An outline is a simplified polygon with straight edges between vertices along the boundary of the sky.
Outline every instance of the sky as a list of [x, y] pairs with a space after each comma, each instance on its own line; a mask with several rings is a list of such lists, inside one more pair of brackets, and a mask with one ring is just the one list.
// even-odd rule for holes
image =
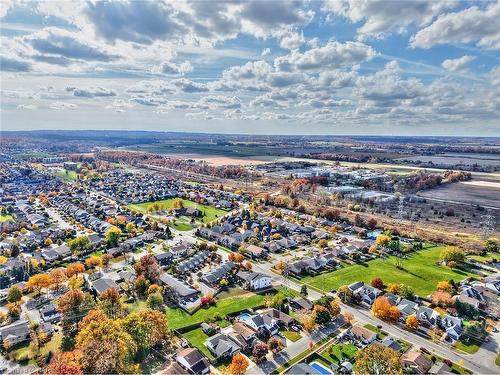
[[344, 0], [306, 1], [298, 0], [216, 1], [19, 1], [1, 0], [0, 7], [1, 130], [74, 129], [150, 130], [258, 134], [328, 134], [500, 136], [500, 1], [414, 1]]

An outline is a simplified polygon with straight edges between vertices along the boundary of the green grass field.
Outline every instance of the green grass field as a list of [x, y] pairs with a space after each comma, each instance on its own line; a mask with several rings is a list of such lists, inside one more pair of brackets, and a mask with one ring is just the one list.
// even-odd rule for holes
[[211, 360], [212, 362], [215, 358], [212, 354], [204, 344], [208, 337], [202, 330], [201, 328], [198, 328], [184, 333], [183, 335], [192, 345], [200, 350], [205, 356]]
[[68, 181], [73, 181], [77, 180], [77, 175], [76, 171], [71, 171], [61, 170], [57, 172], [56, 171], [56, 176]]
[[[182, 199], [184, 207], [190, 207], [199, 209], [204, 214], [201, 220], [204, 224], [212, 221], [217, 218], [227, 214], [227, 211], [210, 206], [206, 205], [199, 204], [190, 200]], [[157, 202], [163, 205], [165, 210], [171, 210], [175, 197], [170, 199], [160, 200], [159, 201], [147, 202], [136, 204], [131, 204], [126, 207], [136, 211], [143, 213], [147, 213], [148, 207]], [[181, 225], [185, 223], [181, 220], [177, 220]], [[186, 224], [189, 225], [189, 219]]]
[[8, 214], [0, 214], [0, 222], [10, 221], [14, 221], [14, 219], [12, 215]]
[[434, 246], [409, 255], [408, 259], [403, 260], [403, 269], [396, 268], [396, 257], [389, 257], [387, 260], [377, 259], [361, 264], [346, 267], [342, 269], [314, 276], [307, 276], [301, 279], [302, 282], [309, 284], [319, 289], [326, 291], [333, 289], [338, 289], [339, 286], [359, 281], [370, 283], [373, 278], [380, 277], [386, 285], [390, 283], [403, 283], [412, 287], [419, 296], [426, 296], [435, 291], [436, 286], [439, 281], [452, 279], [458, 282], [474, 274], [461, 270], [451, 269], [441, 266], [435, 264], [445, 246]]
[[293, 342], [295, 342], [299, 340], [302, 336], [300, 333], [294, 331], [288, 330], [284, 330], [280, 332], [284, 335], [282, 336], [286, 337], [289, 340]]
[[358, 350], [356, 346], [352, 344], [335, 344], [330, 347], [322, 352], [321, 355], [328, 360], [333, 363], [339, 364], [342, 359], [349, 359], [353, 358], [357, 351]]

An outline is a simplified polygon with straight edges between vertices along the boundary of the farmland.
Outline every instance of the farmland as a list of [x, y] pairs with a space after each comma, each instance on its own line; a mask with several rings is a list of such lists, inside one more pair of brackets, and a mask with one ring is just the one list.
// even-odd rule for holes
[[379, 258], [365, 263], [346, 267], [340, 270], [335, 271], [314, 276], [307, 276], [300, 280], [305, 283], [326, 291], [337, 288], [342, 285], [360, 281], [368, 283], [374, 278], [381, 277], [385, 284], [392, 283], [403, 283], [410, 286], [414, 289], [415, 293], [421, 296], [426, 296], [435, 290], [438, 281], [452, 279], [456, 281], [462, 280], [473, 275], [473, 274], [463, 270], [451, 269], [436, 264], [439, 258], [441, 252], [446, 246], [435, 246], [410, 255], [408, 259], [404, 260], [402, 269], [396, 267], [396, 257], [389, 257], [386, 261]]

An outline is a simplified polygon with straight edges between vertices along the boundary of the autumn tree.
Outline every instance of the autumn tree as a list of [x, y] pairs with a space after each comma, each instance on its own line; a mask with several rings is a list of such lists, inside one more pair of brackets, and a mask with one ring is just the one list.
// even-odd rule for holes
[[461, 250], [459, 248], [453, 247], [447, 247], [441, 251], [440, 255], [440, 259], [446, 263], [452, 262], [459, 263], [463, 263], [465, 260], [465, 253]]
[[106, 231], [105, 236], [109, 247], [113, 247], [118, 245], [122, 232], [118, 227], [111, 227]]
[[371, 286], [373, 286], [375, 288], [382, 289], [384, 286], [383, 280], [379, 277], [378, 277], [371, 280]]
[[452, 297], [450, 293], [445, 291], [438, 290], [431, 295], [432, 304], [443, 307], [447, 307], [451, 305], [452, 303]]
[[389, 236], [384, 234], [380, 234], [376, 239], [375, 242], [378, 247], [383, 247], [388, 245], [390, 241], [390, 237]]
[[48, 275], [51, 280], [51, 285], [52, 289], [56, 292], [59, 292], [63, 286], [63, 285], [67, 278], [64, 270], [60, 268], [54, 268], [49, 271]]
[[399, 318], [401, 313], [397, 307], [391, 305], [388, 299], [382, 296], [376, 298], [372, 306], [372, 311], [374, 315], [380, 319], [393, 323], [397, 322]]
[[358, 351], [355, 356], [355, 367], [356, 373], [363, 374], [391, 374], [389, 375], [403, 374], [403, 369], [399, 357], [399, 353], [380, 344], [371, 344], [366, 347]]
[[286, 267], [286, 263], [283, 261], [279, 261], [275, 266], [276, 271], [281, 274], [282, 274]]
[[92, 321], [79, 331], [76, 337], [76, 348], [82, 353], [81, 364], [84, 373], [105, 374], [134, 372], [133, 364], [133, 360], [137, 350], [137, 346], [131, 335], [122, 328], [119, 322], [109, 319], [102, 319], [98, 321]]
[[57, 303], [57, 307], [61, 315], [61, 320], [64, 333], [68, 336], [70, 336], [76, 332], [78, 322], [94, 307], [94, 301], [91, 295], [75, 288], [74, 290], [70, 290], [60, 297]]
[[78, 255], [83, 254], [90, 250], [92, 246], [91, 242], [88, 236], [83, 235], [77, 237], [73, 239], [68, 242], [70, 249], [74, 255]]
[[331, 316], [334, 318], [338, 316], [341, 312], [341, 307], [339, 303], [335, 300], [332, 300], [330, 303], [330, 308], [329, 308]]
[[47, 288], [51, 285], [51, 280], [48, 274], [37, 274], [35, 275], [31, 276], [26, 284], [28, 289], [35, 291], [35, 295], [39, 295], [40, 294], [42, 289]]
[[252, 355], [255, 360], [257, 364], [261, 363], [265, 358], [269, 350], [269, 348], [267, 344], [263, 343], [259, 343], [255, 344], [252, 350]]
[[72, 276], [76, 276], [85, 271], [85, 266], [81, 263], [70, 263], [66, 268], [66, 274], [68, 278], [71, 278]]
[[237, 252], [233, 252], [228, 255], [228, 260], [229, 260], [235, 263], [242, 263], [244, 260], [244, 256], [241, 254]]
[[101, 258], [98, 256], [91, 256], [85, 260], [85, 264], [87, 268], [92, 269], [100, 266], [101, 264]]
[[413, 288], [405, 284], [400, 284], [398, 288], [398, 293], [400, 297], [411, 300], [413, 299], [415, 294]]
[[347, 285], [341, 285], [337, 291], [338, 298], [339, 297], [344, 303], [348, 303], [352, 301], [353, 296], [352, 292]]
[[313, 313], [311, 314], [302, 314], [298, 316], [298, 320], [302, 326], [307, 332], [311, 332], [315, 330], [317, 328], [317, 324], [315, 318], [315, 314]]
[[75, 350], [73, 351], [66, 351], [56, 352], [52, 357], [49, 364], [47, 366], [44, 371], [45, 374], [54, 375], [83, 375], [83, 371], [80, 365], [81, 353]]
[[233, 375], [241, 375], [245, 373], [249, 365], [249, 361], [240, 353], [236, 353], [232, 358], [231, 363], [229, 364], [227, 368], [230, 374]]
[[155, 310], [150, 309], [146, 309], [138, 312], [132, 313], [127, 316], [122, 320], [121, 325], [126, 332], [131, 336], [141, 354], [145, 354], [154, 346], [167, 338], [168, 332], [168, 326], [165, 314]]
[[156, 283], [159, 281], [159, 277], [161, 273], [161, 269], [158, 263], [153, 255], [148, 254], [141, 257], [139, 262], [134, 265], [134, 268], [136, 272], [137, 276], [143, 276], [152, 283]]
[[284, 345], [280, 339], [273, 337], [268, 341], [268, 345], [269, 349], [270, 350], [274, 353], [276, 353], [282, 350], [284, 346]]
[[148, 307], [154, 310], [160, 311], [164, 311], [164, 299], [161, 293], [151, 293], [153, 294], [149, 294], [149, 295], [146, 302]]
[[125, 307], [121, 299], [120, 294], [116, 288], [108, 288], [100, 295], [98, 303], [99, 308], [111, 319], [116, 319], [125, 315], [126, 311]]
[[453, 286], [447, 281], [441, 281], [437, 283], [437, 285], [436, 289], [439, 291], [444, 291], [450, 293], [452, 292], [453, 288]]
[[400, 284], [396, 283], [389, 283], [387, 287], [387, 291], [390, 293], [394, 294], [398, 294], [399, 292]]
[[416, 316], [415, 315], [411, 315], [406, 318], [405, 324], [408, 329], [413, 331], [417, 330], [419, 326], [419, 322]]

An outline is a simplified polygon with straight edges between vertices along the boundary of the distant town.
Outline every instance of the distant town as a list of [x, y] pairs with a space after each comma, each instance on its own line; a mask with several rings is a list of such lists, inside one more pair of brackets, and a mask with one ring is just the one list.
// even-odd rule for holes
[[1, 372], [18, 373], [291, 374], [370, 374], [377, 365], [379, 373], [456, 374], [494, 374], [500, 370], [498, 319], [500, 315], [499, 192], [500, 155], [498, 139], [424, 138], [315, 137], [255, 136], [250, 144], [247, 136], [172, 133], [55, 131], [51, 132], [3, 132], [0, 145], [0, 314]]

